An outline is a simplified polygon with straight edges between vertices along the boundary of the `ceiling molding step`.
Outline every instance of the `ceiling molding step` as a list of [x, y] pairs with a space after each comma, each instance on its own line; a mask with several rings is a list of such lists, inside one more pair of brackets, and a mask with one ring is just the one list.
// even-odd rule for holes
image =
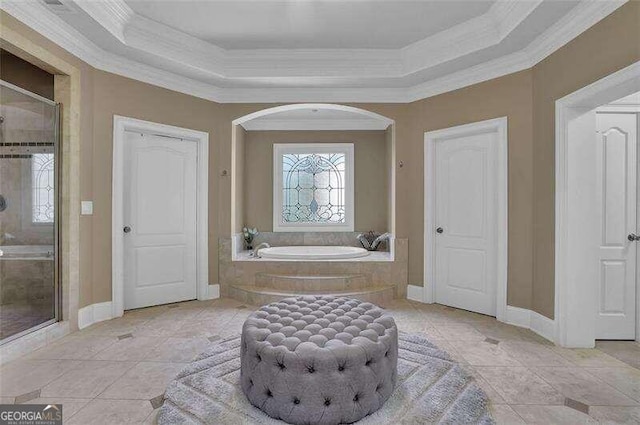
[[531, 60], [531, 66], [535, 65], [591, 27], [626, 3], [629, 0], [609, 0], [605, 1], [591, 0], [582, 1], [541, 35], [532, 41], [526, 48]]
[[494, 3], [487, 13], [414, 43], [402, 49], [405, 66], [405, 72], [403, 76], [418, 72], [477, 51], [499, 44], [541, 4], [543, 0], [529, 1], [505, 0]]
[[[624, 4], [628, 0], [588, 1], [581, 2], [566, 15], [522, 50], [449, 75], [409, 87], [385, 88], [324, 87], [223, 88], [147, 65], [104, 50], [66, 23], [39, 1], [2, 0], [0, 8], [93, 67], [164, 88], [221, 103], [305, 102], [359, 102], [402, 103], [414, 101], [492, 79], [533, 66]], [[111, 34], [123, 35], [125, 40], [155, 54], [162, 55], [161, 49], [180, 50], [183, 41], [188, 41], [199, 60], [187, 65], [190, 53], [186, 52], [174, 62], [208, 75], [225, 76], [230, 70], [237, 73], [247, 79], [262, 60], [251, 57], [257, 53], [270, 57], [277, 62], [286, 58], [287, 51], [268, 50], [264, 51], [227, 51], [217, 48], [211, 49], [212, 45], [177, 31], [175, 44], [163, 39], [167, 44], [154, 45], [145, 30], [155, 25], [138, 16], [131, 17], [118, 0], [108, 0], [109, 6], [104, 9], [111, 15]], [[303, 66], [298, 69], [282, 67], [293, 76], [310, 76], [304, 73], [326, 61], [340, 59], [332, 71], [319, 77], [331, 77], [339, 69], [348, 70], [354, 67], [362, 72], [389, 74], [397, 74], [401, 63], [395, 50], [361, 51], [357, 49], [344, 51], [325, 49], [324, 51], [304, 50], [294, 51]], [[521, 17], [532, 10], [527, 11], [512, 0], [491, 13], [513, 18], [514, 14]], [[213, 68], [220, 56], [232, 57], [237, 67]], [[284, 74], [275, 66], [267, 70], [272, 82]], [[483, 40], [491, 39], [492, 35], [484, 35]], [[93, 10], [93, 16], [100, 13]], [[178, 40], [179, 36], [189, 37]], [[498, 30], [503, 33], [509, 29]]]
[[222, 103], [298, 103], [305, 102], [324, 103], [347, 103], [351, 102], [366, 103], [406, 103], [408, 98], [406, 88], [350, 88], [228, 88], [224, 89], [218, 101]]
[[543, 0], [527, 1], [509, 0], [511, 1], [496, 1], [491, 7], [489, 12], [493, 19], [493, 25], [495, 25], [501, 41], [503, 40], [516, 28], [536, 9], [542, 4]]
[[413, 86], [408, 91], [408, 101], [412, 102], [460, 89], [519, 71], [530, 68], [530, 60], [528, 55], [523, 52], [517, 52], [512, 54], [459, 71], [446, 76]]
[[241, 124], [248, 131], [277, 131], [281, 130], [296, 131], [343, 130], [341, 131], [362, 130], [385, 130], [388, 124], [379, 120], [369, 119], [296, 119], [261, 119], [260, 118]]
[[227, 74], [225, 70], [226, 54], [224, 50], [199, 39], [136, 14], [129, 24], [126, 31], [126, 46], [160, 57], [162, 60], [171, 62], [197, 70], [202, 74], [226, 79]]
[[126, 4], [124, 0], [115, 0], [83, 1], [73, 0], [74, 4], [78, 7], [83, 10], [97, 22], [101, 25], [122, 43], [126, 43], [125, 38], [125, 31], [128, 24], [135, 17], [135, 12]]

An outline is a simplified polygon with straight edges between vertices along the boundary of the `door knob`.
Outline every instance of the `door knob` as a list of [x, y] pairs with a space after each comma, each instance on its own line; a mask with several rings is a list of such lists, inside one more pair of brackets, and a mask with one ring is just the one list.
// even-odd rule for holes
[[640, 236], [637, 235], [633, 233], [632, 233], [628, 235], [628, 240], [632, 242], [640, 240]]
[[442, 234], [444, 230], [443, 229], [442, 227], [438, 227], [436, 230], [436, 231], [438, 234]]
[[130, 226], [126, 226], [123, 228], [123, 232], [125, 233], [129, 233], [131, 232], [131, 228]]

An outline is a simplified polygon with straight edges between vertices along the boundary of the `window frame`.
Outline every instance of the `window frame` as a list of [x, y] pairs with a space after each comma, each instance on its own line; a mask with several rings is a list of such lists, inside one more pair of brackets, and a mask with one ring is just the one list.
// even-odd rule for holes
[[[354, 143], [274, 143], [273, 148], [273, 232], [301, 232], [305, 231], [322, 232], [354, 232], [354, 211], [355, 207], [354, 196], [355, 177], [354, 162]], [[345, 155], [345, 180], [344, 184], [345, 190], [345, 223], [285, 223], [282, 218], [283, 208], [282, 202], [283, 194], [283, 167], [282, 156], [288, 154], [326, 154], [329, 153], [340, 153]]]

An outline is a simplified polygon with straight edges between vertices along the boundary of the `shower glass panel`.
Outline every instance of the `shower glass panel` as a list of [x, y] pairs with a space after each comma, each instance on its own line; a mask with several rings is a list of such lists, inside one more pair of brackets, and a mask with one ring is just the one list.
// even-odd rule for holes
[[59, 320], [58, 261], [57, 243], [58, 213], [57, 203], [58, 179], [58, 106], [54, 102], [0, 80], [0, 344], [4, 343]]

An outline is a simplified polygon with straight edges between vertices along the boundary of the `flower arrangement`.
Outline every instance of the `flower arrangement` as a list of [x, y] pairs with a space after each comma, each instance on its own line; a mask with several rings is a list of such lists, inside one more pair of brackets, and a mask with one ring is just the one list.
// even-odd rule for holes
[[259, 233], [256, 228], [250, 228], [245, 226], [242, 230], [244, 240], [246, 245], [246, 249], [248, 250], [252, 250], [253, 248], [252, 244], [255, 236]]

